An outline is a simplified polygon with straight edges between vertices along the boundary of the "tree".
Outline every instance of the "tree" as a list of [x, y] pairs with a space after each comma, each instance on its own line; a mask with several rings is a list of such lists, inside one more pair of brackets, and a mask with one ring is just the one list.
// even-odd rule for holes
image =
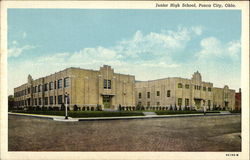
[[14, 109], [15, 104], [14, 100], [14, 96], [13, 95], [9, 95], [8, 98], [8, 109], [9, 111]]

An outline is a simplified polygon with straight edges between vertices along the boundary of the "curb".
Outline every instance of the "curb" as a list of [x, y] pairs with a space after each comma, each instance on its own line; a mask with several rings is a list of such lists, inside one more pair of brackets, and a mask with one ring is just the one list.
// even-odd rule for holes
[[68, 120], [64, 119], [64, 116], [57, 116], [39, 115], [26, 114], [18, 113], [12, 113], [10, 112], [7, 114], [21, 116], [26, 116], [34, 118], [48, 119], [61, 122], [69, 122], [88, 121], [100, 121], [119, 120], [126, 120], [143, 119], [162, 118], [176, 118], [195, 117], [199, 117], [218, 116], [225, 116], [240, 115], [240, 113], [223, 114], [217, 113], [209, 113], [205, 115], [203, 114], [187, 114], [169, 115], [156, 115], [140, 116], [136, 116], [118, 117], [98, 117], [80, 118], [75, 118], [69, 117], [69, 119]]

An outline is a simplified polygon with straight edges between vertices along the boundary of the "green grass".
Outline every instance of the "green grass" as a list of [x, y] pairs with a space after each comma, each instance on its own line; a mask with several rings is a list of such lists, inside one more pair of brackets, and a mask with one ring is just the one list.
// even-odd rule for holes
[[[128, 116], [143, 116], [143, 113], [140, 111], [122, 111], [118, 112], [100, 111], [69, 111], [68, 114], [69, 117], [77, 118], [86, 117], [111, 117]], [[14, 111], [12, 112], [19, 113], [37, 114], [46, 115], [50, 115], [65, 116], [65, 112], [63, 111]]]
[[[182, 114], [203, 114], [203, 112], [201, 111], [176, 111], [170, 110], [167, 110], [163, 111], [153, 111], [158, 115], [167, 115]], [[205, 113], [221, 113], [218, 111], [208, 111]]]
[[233, 113], [241, 113], [241, 111], [237, 110], [234, 110], [229, 112]]

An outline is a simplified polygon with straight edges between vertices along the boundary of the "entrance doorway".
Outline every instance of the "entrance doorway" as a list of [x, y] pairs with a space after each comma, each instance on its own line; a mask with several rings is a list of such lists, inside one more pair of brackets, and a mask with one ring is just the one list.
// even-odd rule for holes
[[195, 103], [196, 110], [197, 109], [201, 109], [201, 99], [194, 99]]
[[230, 102], [224, 101], [225, 110], [228, 110], [228, 103]]
[[104, 108], [110, 108], [111, 106], [111, 96], [107, 95], [104, 95], [103, 98], [103, 102]]

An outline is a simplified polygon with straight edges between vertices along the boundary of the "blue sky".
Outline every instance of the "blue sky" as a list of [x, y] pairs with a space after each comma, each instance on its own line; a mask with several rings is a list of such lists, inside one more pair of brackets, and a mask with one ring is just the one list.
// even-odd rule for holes
[[230, 88], [237, 89], [240, 87], [241, 32], [241, 12], [237, 10], [128, 10], [74, 9], [8, 9], [8, 93], [13, 94], [13, 88], [26, 82], [29, 73], [35, 78], [48, 75], [68, 67], [78, 67], [90, 69], [98, 69], [101, 65], [106, 64], [110, 65], [114, 68], [116, 72], [135, 75], [137, 80], [147, 80], [168, 77], [179, 77], [190, 78], [193, 73], [198, 70], [201, 72], [204, 81], [213, 82], [215, 87], [223, 87], [226, 83]]

